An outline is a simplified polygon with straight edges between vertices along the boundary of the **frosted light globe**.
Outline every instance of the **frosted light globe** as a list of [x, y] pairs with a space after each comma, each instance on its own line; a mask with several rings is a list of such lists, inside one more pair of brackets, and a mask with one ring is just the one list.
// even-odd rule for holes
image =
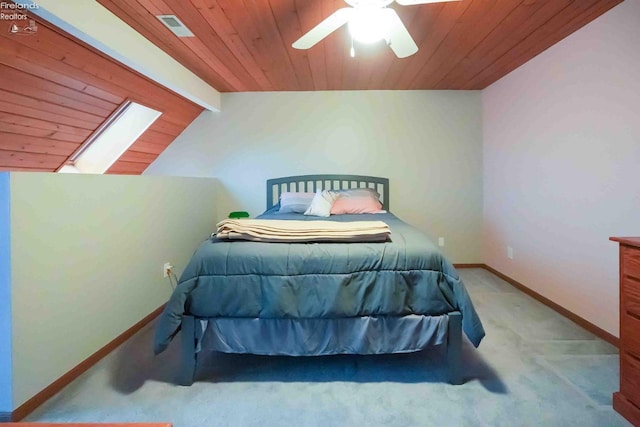
[[389, 23], [387, 17], [382, 8], [374, 7], [358, 7], [357, 12], [349, 22], [349, 31], [354, 40], [364, 43], [373, 43], [383, 39], [388, 39], [389, 31]]

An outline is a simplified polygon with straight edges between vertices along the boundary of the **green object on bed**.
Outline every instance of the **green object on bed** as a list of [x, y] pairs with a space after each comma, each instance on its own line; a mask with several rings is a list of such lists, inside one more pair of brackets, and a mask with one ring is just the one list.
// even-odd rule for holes
[[249, 213], [245, 211], [233, 211], [235, 212], [230, 212], [228, 218], [234, 219], [241, 218], [249, 218]]

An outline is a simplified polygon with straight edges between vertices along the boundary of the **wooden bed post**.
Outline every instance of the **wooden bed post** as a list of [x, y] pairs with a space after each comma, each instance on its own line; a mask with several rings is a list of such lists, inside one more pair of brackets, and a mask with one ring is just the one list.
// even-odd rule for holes
[[448, 314], [447, 345], [447, 371], [449, 382], [454, 385], [459, 385], [463, 383], [461, 368], [461, 361], [462, 327], [462, 317], [461, 313], [456, 311]]
[[195, 336], [195, 324], [196, 320], [194, 317], [185, 315], [182, 319], [181, 330], [181, 366], [178, 381], [179, 385], [191, 386], [194, 381], [197, 358], [195, 350], [196, 349]]

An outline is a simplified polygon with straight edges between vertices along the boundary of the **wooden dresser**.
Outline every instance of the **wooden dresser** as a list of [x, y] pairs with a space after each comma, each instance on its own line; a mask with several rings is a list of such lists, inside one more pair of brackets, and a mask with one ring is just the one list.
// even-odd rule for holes
[[613, 407], [635, 426], [640, 426], [640, 237], [613, 237], [609, 239], [620, 243], [620, 339], [619, 343], [620, 363], [620, 391], [613, 394]]

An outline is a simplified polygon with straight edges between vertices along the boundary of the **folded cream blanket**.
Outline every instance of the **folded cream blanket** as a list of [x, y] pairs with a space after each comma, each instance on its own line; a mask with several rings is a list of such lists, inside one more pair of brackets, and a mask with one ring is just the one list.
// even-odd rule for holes
[[323, 221], [277, 220], [243, 219], [225, 219], [217, 224], [217, 230], [215, 235], [218, 239], [245, 240], [265, 242], [383, 242], [389, 240], [390, 230], [387, 224], [381, 221], [359, 221], [345, 222]]

